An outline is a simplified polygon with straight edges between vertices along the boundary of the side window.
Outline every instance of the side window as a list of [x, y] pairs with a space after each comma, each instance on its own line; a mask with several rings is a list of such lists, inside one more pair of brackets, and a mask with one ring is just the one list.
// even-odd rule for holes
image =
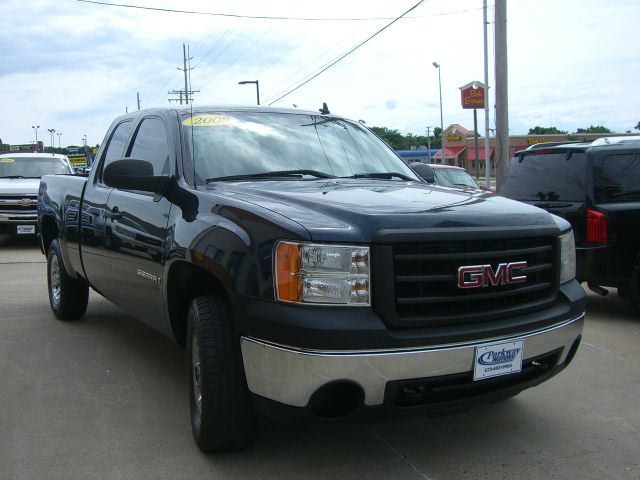
[[144, 119], [141, 123], [127, 157], [149, 161], [153, 166], [155, 176], [169, 175], [169, 150], [166, 130], [163, 121], [156, 117], [150, 117]]
[[110, 163], [124, 156], [124, 150], [131, 131], [132, 130], [133, 122], [129, 120], [117, 125], [112, 134], [103, 157], [102, 171]]
[[597, 201], [602, 202], [615, 202], [636, 201], [640, 200], [640, 154], [617, 154], [604, 157], [601, 169], [596, 168], [594, 172], [595, 176], [595, 188]]

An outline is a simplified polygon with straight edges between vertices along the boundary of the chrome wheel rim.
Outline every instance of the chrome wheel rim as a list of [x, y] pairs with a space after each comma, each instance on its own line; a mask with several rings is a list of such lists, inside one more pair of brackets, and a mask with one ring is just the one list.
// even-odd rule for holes
[[50, 269], [50, 294], [53, 305], [56, 309], [59, 304], [60, 300], [61, 289], [60, 280], [60, 271], [59, 264], [57, 256], [53, 255], [51, 260]]
[[194, 328], [192, 339], [192, 377], [194, 400], [196, 410], [199, 416], [201, 416], [202, 402], [202, 388], [201, 369], [199, 349], [199, 343], [196, 331]]

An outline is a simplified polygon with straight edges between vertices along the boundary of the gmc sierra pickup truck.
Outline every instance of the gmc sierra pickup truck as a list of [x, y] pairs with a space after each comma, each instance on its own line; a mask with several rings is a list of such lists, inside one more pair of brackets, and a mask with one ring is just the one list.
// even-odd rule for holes
[[136, 112], [116, 119], [108, 131], [89, 177], [43, 176], [39, 190], [38, 217], [41, 248], [47, 259], [48, 291], [53, 314], [60, 320], [74, 320], [86, 314], [89, 287], [186, 348], [192, 431], [202, 451], [234, 450], [251, 444], [257, 412], [268, 410], [330, 419], [363, 415], [443, 414], [510, 397], [555, 375], [570, 363], [581, 341], [586, 295], [575, 279], [575, 247], [569, 223], [538, 208], [480, 191], [469, 192], [424, 183], [395, 153], [363, 125], [328, 113], [281, 109], [229, 108], [157, 109]]

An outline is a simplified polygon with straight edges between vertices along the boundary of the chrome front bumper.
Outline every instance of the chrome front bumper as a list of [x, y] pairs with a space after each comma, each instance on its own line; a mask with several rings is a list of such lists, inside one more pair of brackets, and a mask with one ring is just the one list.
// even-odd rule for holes
[[0, 212], [0, 224], [37, 224], [37, 213], [25, 213], [9, 212], [11, 213], [4, 212]]
[[311, 397], [320, 387], [334, 381], [343, 380], [354, 382], [363, 389], [365, 406], [375, 406], [383, 404], [386, 382], [406, 379], [435, 377], [472, 371], [476, 347], [497, 341], [524, 340], [523, 355], [524, 361], [562, 348], [557, 364], [563, 364], [573, 344], [582, 333], [584, 318], [583, 314], [576, 318], [547, 328], [518, 335], [486, 339], [480, 342], [441, 345], [427, 348], [396, 350], [338, 351], [308, 351], [265, 342], [249, 337], [241, 337], [241, 346], [248, 387], [251, 392], [282, 404], [298, 407], [306, 407]]

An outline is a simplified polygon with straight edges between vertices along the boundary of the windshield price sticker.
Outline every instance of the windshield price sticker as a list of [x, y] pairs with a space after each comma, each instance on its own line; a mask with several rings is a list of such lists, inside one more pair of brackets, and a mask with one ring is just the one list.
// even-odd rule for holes
[[524, 340], [518, 340], [516, 341], [490, 344], [476, 347], [474, 365], [474, 381], [519, 372], [522, 370], [523, 347]]
[[10, 158], [0, 158], [0, 163], [14, 163], [15, 161], [14, 159]]
[[229, 125], [237, 123], [237, 119], [233, 117], [225, 115], [217, 114], [205, 114], [203, 115], [198, 115], [190, 117], [184, 120], [182, 124], [186, 126], [207, 127], [212, 127], [224, 125]]

